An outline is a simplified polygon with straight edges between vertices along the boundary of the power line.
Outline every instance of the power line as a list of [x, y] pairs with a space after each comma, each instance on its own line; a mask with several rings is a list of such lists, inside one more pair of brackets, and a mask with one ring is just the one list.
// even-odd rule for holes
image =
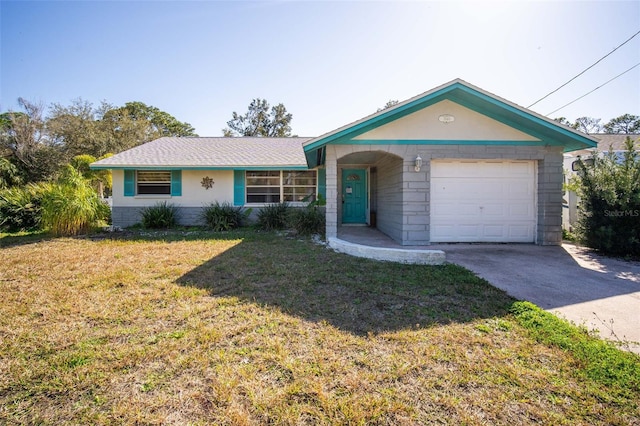
[[594, 89], [583, 95], [574, 100], [555, 110], [545, 115], [547, 115], [548, 116], [566, 107], [583, 98], [616, 79], [635, 68], [639, 66], [640, 66], [640, 63], [637, 63], [637, 64], [607, 81]]
[[587, 68], [556, 89], [539, 99], [535, 102], [526, 108], [530, 108], [534, 105], [538, 103], [559, 90], [577, 78], [596, 65], [614, 52], [635, 37], [640, 34], [640, 31], [638, 31], [628, 39], [618, 46]]

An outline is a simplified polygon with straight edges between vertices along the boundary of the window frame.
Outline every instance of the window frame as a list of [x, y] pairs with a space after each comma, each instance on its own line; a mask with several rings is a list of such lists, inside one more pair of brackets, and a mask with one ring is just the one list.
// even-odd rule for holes
[[[168, 170], [136, 170], [135, 177], [135, 195], [149, 197], [158, 196], [162, 197], [171, 196], [172, 190], [172, 171]], [[166, 175], [166, 180], [150, 180], [141, 182], [140, 177], [141, 174], [146, 174], [150, 175], [154, 174], [158, 175], [162, 174]], [[166, 192], [140, 192], [141, 185], [151, 188], [166, 188]]]
[[[296, 206], [302, 206], [317, 199], [318, 193], [318, 171], [314, 169], [310, 170], [296, 170], [282, 169], [280, 170], [246, 170], [244, 178], [245, 190], [244, 202], [248, 205], [263, 205], [286, 202], [291, 205]], [[277, 188], [277, 191], [270, 194], [266, 191], [264, 195], [278, 196], [278, 201], [249, 201], [250, 196], [257, 196], [261, 193], [250, 194], [250, 188], [268, 188], [272, 190]], [[296, 192], [296, 188], [311, 188], [312, 193], [305, 196], [313, 195], [306, 201], [288, 201], [284, 198], [290, 196], [295, 196]], [[276, 184], [262, 184], [250, 183], [250, 179], [270, 179], [279, 182]], [[295, 182], [295, 179], [313, 179], [314, 184], [302, 184]], [[301, 173], [307, 174], [305, 176], [295, 176]], [[264, 172], [265, 176], [259, 176], [257, 175]], [[252, 172], [255, 176], [249, 176]], [[294, 176], [288, 176], [285, 174], [291, 174]], [[289, 188], [291, 192], [284, 190]]]

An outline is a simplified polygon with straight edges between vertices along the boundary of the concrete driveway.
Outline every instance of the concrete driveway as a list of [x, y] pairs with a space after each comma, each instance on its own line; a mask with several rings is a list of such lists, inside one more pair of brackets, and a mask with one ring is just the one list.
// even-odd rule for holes
[[568, 244], [560, 246], [541, 246], [521, 244], [435, 244], [429, 248], [445, 250], [447, 261], [466, 267], [517, 299], [527, 300], [570, 321], [599, 331], [601, 337], [616, 341], [620, 340], [629, 341], [628, 349], [640, 354], [640, 262], [630, 262], [598, 256], [583, 248]]

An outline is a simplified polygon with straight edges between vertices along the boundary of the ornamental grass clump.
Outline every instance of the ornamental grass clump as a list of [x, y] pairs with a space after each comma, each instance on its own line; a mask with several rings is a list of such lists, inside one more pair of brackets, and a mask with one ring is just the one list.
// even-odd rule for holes
[[326, 217], [324, 209], [320, 207], [326, 205], [326, 201], [322, 195], [318, 194], [317, 200], [310, 202], [306, 208], [298, 209], [294, 209], [289, 216], [289, 226], [295, 230], [297, 234], [304, 235], [312, 235], [314, 234], [323, 235], [325, 231]]
[[142, 227], [149, 229], [162, 229], [174, 227], [178, 221], [178, 210], [176, 206], [165, 201], [163, 202], [159, 202], [152, 206], [143, 208], [141, 211]]
[[289, 217], [291, 211], [291, 207], [286, 203], [270, 204], [264, 207], [258, 212], [256, 225], [259, 229], [267, 231], [276, 230], [281, 230], [287, 228]]
[[110, 211], [108, 206], [102, 202], [88, 181], [72, 166], [67, 166], [56, 183], [48, 185], [44, 191], [42, 199], [42, 227], [57, 236], [69, 236], [87, 232], [100, 220], [104, 220], [108, 218]]
[[239, 228], [250, 212], [250, 210], [243, 212], [242, 207], [235, 207], [228, 202], [220, 203], [216, 201], [216, 202], [204, 207], [201, 216], [202, 221], [215, 232], [228, 231], [234, 229]]

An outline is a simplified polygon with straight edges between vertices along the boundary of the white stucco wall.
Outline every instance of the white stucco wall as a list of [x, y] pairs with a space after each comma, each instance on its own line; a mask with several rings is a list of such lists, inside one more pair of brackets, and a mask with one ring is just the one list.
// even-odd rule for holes
[[[216, 201], [233, 203], [233, 171], [222, 170], [182, 170], [182, 196], [173, 197], [168, 195], [150, 195], [127, 197], [124, 196], [124, 171], [120, 170], [113, 170], [113, 205], [120, 207], [143, 207], [153, 205], [159, 201], [167, 201], [183, 207], [201, 207]], [[205, 189], [201, 184], [202, 178], [209, 176], [214, 182], [213, 186], [209, 189]]]
[[[354, 140], [410, 140], [419, 139], [442, 140], [484, 140], [535, 141], [539, 139], [513, 128], [451, 101], [445, 100], [381, 126], [354, 138]], [[444, 123], [438, 120], [441, 115], [449, 115], [454, 117], [454, 122]]]

